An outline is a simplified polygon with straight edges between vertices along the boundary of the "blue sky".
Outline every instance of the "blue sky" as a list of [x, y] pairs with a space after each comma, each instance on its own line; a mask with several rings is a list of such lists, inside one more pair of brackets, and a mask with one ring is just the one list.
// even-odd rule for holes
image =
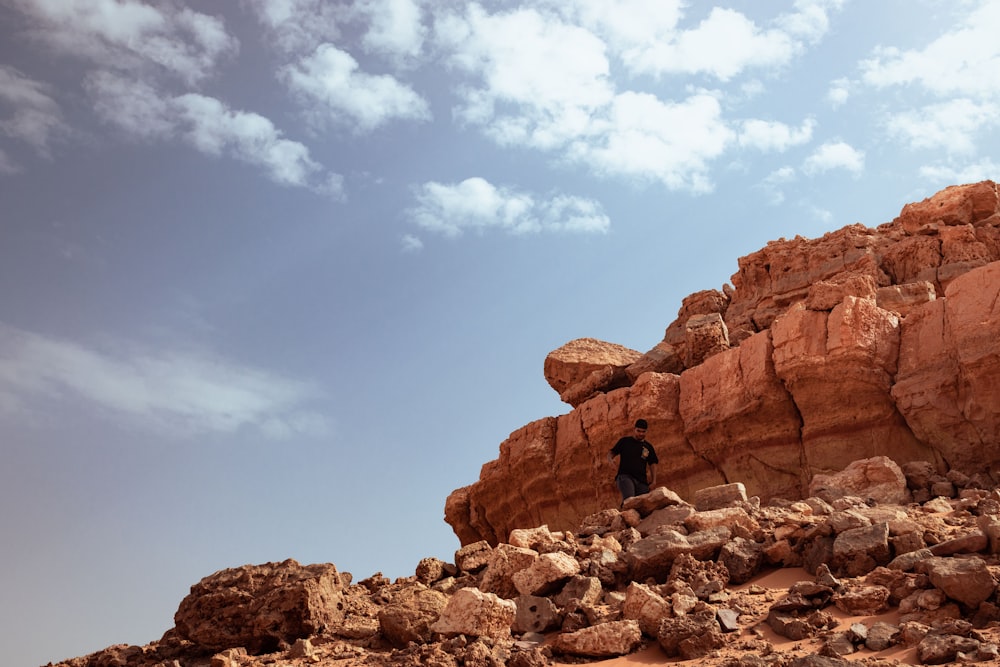
[[924, 0], [693, 3], [670, 0], [544, 0], [468, 3], [420, 0], [247, 0], [222, 4], [120, 0], [0, 0], [0, 550], [0, 641], [6, 665], [38, 665], [121, 643], [148, 643], [173, 625], [172, 614], [191, 584], [221, 568], [282, 559], [333, 563], [360, 579], [375, 573], [407, 577], [425, 555], [451, 560], [458, 543], [441, 517], [448, 493], [473, 481], [510, 432], [535, 419], [568, 411], [541, 374], [544, 355], [575, 337], [596, 337], [645, 351], [658, 343], [685, 295], [727, 283], [741, 257], [780, 237], [815, 236], [857, 221], [875, 227], [944, 186], [1000, 176], [1000, 3]]

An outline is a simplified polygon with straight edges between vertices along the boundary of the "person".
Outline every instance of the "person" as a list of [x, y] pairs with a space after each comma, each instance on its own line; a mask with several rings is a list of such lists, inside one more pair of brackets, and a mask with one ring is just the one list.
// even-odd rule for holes
[[[656, 483], [658, 459], [654, 447], [645, 438], [648, 427], [646, 420], [640, 419], [635, 422], [633, 435], [622, 437], [609, 452], [608, 459], [613, 462], [615, 456], [619, 456], [619, 464], [615, 482], [622, 496], [622, 502], [631, 497], [648, 493], [651, 485]], [[650, 472], [647, 479], [647, 468]]]

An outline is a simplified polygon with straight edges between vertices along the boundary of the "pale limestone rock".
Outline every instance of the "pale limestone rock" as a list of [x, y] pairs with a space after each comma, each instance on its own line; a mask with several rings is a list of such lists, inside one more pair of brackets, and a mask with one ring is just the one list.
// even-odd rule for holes
[[729, 484], [719, 485], [699, 489], [692, 497], [692, 502], [696, 509], [700, 511], [713, 510], [736, 505], [747, 502], [747, 494], [745, 486], [741, 481]]
[[560, 620], [559, 611], [554, 602], [548, 598], [537, 596], [519, 596], [514, 600], [516, 607], [516, 614], [512, 629], [518, 633], [532, 632], [543, 633], [558, 627]]
[[510, 637], [510, 629], [516, 615], [516, 606], [513, 601], [502, 599], [491, 593], [484, 593], [476, 588], [461, 588], [451, 596], [437, 621], [430, 626], [431, 631], [450, 636], [460, 634], [497, 639]]
[[626, 589], [622, 612], [624, 618], [637, 621], [642, 632], [651, 637], [656, 637], [661, 619], [672, 614], [671, 604], [648, 586], [640, 583], [632, 582]]
[[562, 552], [554, 552], [540, 555], [531, 565], [519, 571], [513, 575], [513, 582], [518, 592], [524, 595], [545, 595], [552, 592], [567, 580], [580, 572], [580, 565], [576, 559]]
[[610, 622], [583, 628], [574, 632], [563, 633], [556, 636], [553, 646], [557, 651], [571, 655], [602, 658], [624, 655], [632, 652], [640, 645], [642, 633], [636, 620], [623, 620]]
[[684, 521], [695, 512], [694, 508], [687, 505], [676, 505], [655, 510], [642, 520], [636, 527], [639, 532], [642, 536], [647, 536], [655, 532], [661, 527], [676, 527], [682, 525]]
[[623, 504], [623, 509], [627, 511], [631, 509], [638, 511], [641, 516], [647, 516], [652, 512], [663, 508], [682, 505], [686, 504], [678, 494], [667, 488], [661, 486], [650, 490], [649, 493], [636, 496], [626, 499]]
[[503, 543], [494, 548], [484, 571], [481, 576], [479, 586], [482, 591], [493, 593], [502, 598], [514, 598], [519, 594], [512, 578], [518, 573], [533, 564], [539, 555], [537, 551], [526, 548]]
[[876, 501], [882, 504], [905, 504], [911, 500], [905, 476], [899, 466], [890, 457], [878, 456], [852, 462], [840, 472], [831, 474], [816, 474], [809, 485], [809, 494], [823, 499], [829, 502], [845, 496], [855, 496]]
[[712, 510], [696, 512], [684, 520], [684, 525], [690, 532], [697, 532], [719, 527], [728, 527], [732, 532], [736, 532], [737, 527], [741, 528], [746, 532], [751, 533], [760, 530], [760, 526], [744, 509], [736, 507], [731, 507]]
[[538, 527], [517, 529], [511, 531], [508, 541], [510, 545], [534, 550], [538, 552], [548, 552], [569, 549], [564, 540], [565, 535], [561, 533], [553, 533], [546, 524]]
[[435, 590], [415, 586], [398, 593], [391, 602], [381, 608], [378, 613], [379, 628], [385, 638], [398, 648], [406, 647], [410, 642], [425, 643], [432, 639], [431, 625], [437, 621], [448, 600], [447, 596]]

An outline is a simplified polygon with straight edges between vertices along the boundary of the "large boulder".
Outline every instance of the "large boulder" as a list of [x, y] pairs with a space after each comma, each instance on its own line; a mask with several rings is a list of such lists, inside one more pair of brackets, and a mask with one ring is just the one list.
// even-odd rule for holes
[[[639, 352], [620, 345], [591, 338], [581, 338], [569, 342], [548, 354], [544, 362], [544, 374], [549, 385], [564, 397], [578, 397], [576, 401], [566, 401], [575, 405], [593, 393], [611, 388], [612, 383], [619, 382], [623, 384], [626, 378], [625, 369], [644, 355]], [[577, 385], [586, 386], [585, 390]]]
[[181, 602], [174, 618], [176, 630], [181, 637], [207, 649], [217, 650], [243, 646], [253, 653], [271, 652], [283, 643], [291, 644], [297, 639], [311, 636], [323, 630], [337, 627], [343, 619], [344, 583], [334, 564], [316, 564], [304, 566], [290, 559], [283, 562], [244, 566], [222, 570], [206, 577], [191, 587], [190, 593]]

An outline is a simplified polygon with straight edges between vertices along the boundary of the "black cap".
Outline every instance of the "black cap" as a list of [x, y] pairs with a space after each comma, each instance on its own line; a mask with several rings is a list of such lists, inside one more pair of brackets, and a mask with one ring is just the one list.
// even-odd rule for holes
[[635, 428], [647, 429], [648, 425], [645, 419], [638, 419], [635, 423]]

